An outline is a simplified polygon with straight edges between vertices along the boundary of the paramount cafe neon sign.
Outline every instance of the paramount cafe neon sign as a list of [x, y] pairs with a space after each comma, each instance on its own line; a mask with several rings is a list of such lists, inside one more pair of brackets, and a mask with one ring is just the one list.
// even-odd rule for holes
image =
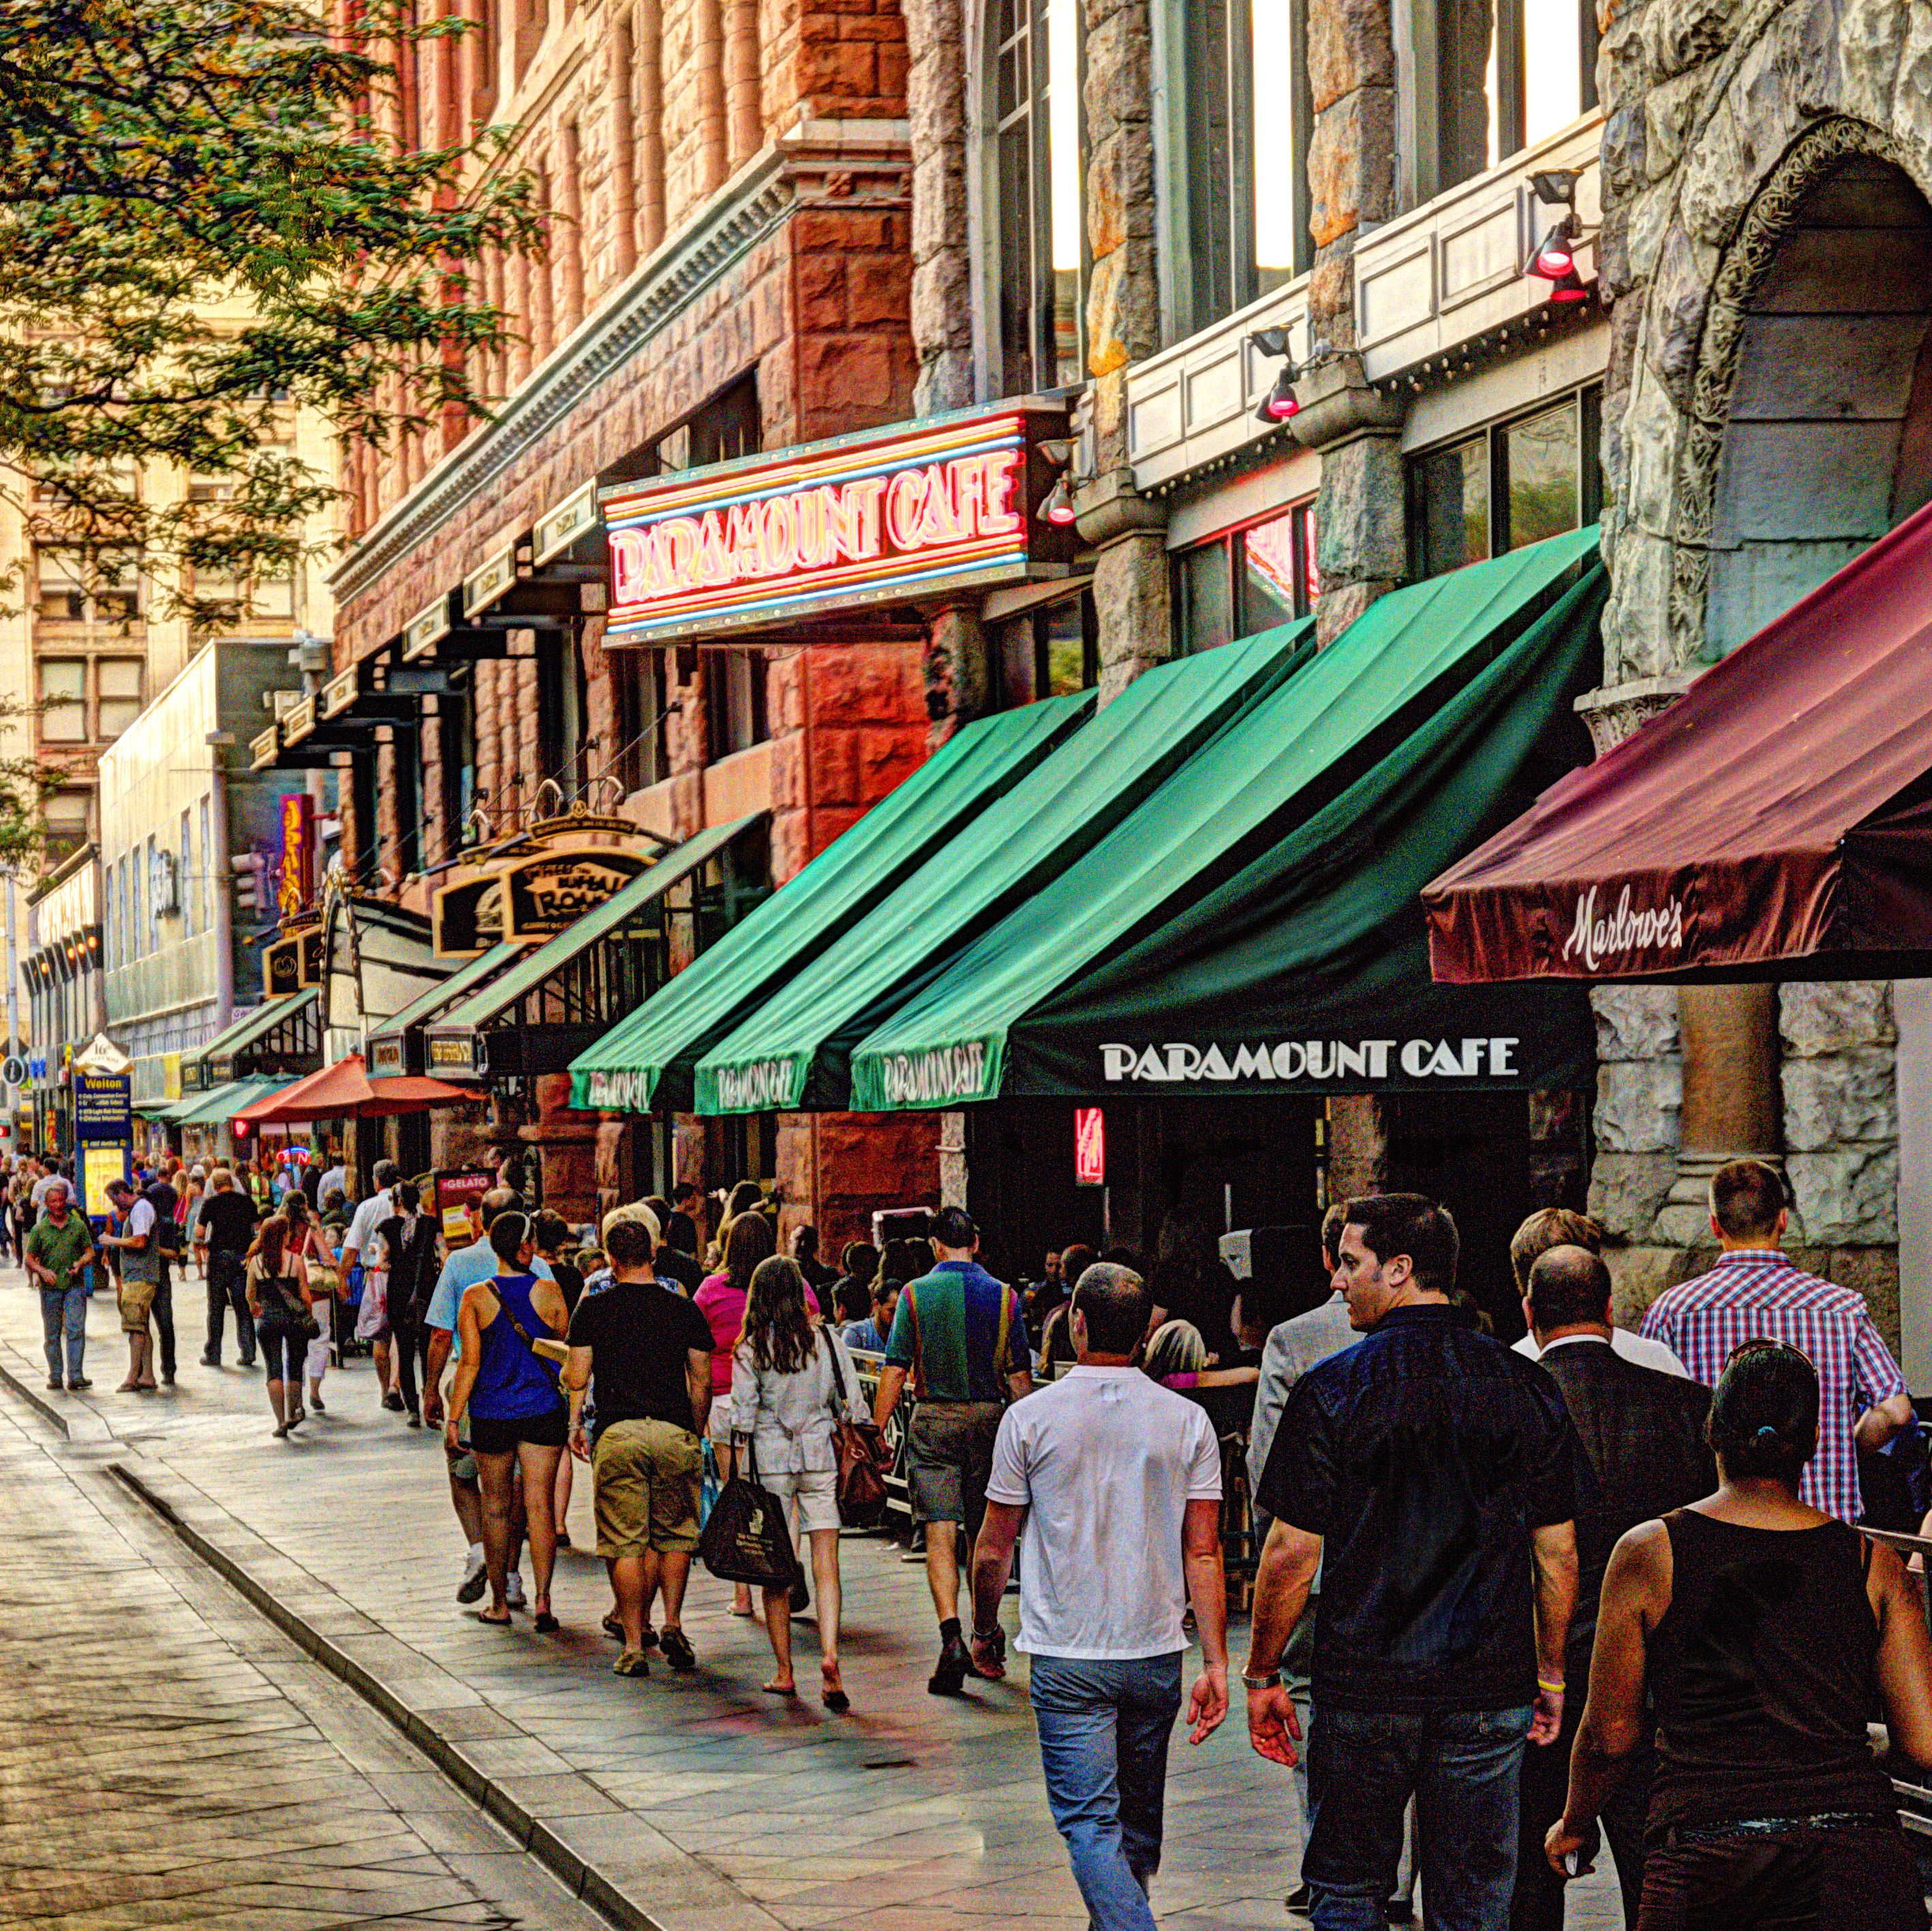
[[633, 641], [796, 617], [820, 610], [925, 596], [938, 589], [1023, 577], [1058, 556], [1070, 539], [1031, 517], [1041, 483], [1031, 464], [1036, 433], [1061, 427], [1048, 412], [1011, 404], [999, 413], [939, 418], [929, 427], [853, 437], [612, 491], [603, 502], [612, 577], [607, 637]]

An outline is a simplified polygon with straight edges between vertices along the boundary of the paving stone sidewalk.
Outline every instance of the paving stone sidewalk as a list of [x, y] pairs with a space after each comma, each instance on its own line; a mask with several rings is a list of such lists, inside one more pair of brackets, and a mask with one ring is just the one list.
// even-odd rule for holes
[[599, 1921], [456, 1792], [345, 1687], [326, 1675], [190, 1557], [131, 1496], [76, 1456], [50, 1453], [45, 1432], [9, 1394], [0, 1396], [0, 1528], [9, 1553], [7, 1615], [0, 1622], [0, 1923], [77, 1931], [161, 1924], [217, 1931], [358, 1931], [406, 1924], [594, 1931]]
[[[571, 1514], [579, 1546], [561, 1556], [555, 1597], [561, 1636], [487, 1629], [453, 1601], [463, 1544], [448, 1505], [439, 1438], [381, 1410], [367, 1362], [330, 1373], [327, 1408], [286, 1444], [275, 1441], [260, 1377], [199, 1366], [202, 1288], [176, 1285], [182, 1361], [178, 1387], [142, 1397], [108, 1393], [125, 1361], [110, 1304], [98, 1297], [89, 1321], [89, 1395], [40, 1395], [94, 1456], [123, 1461], [224, 1558], [320, 1633], [496, 1788], [550, 1848], [615, 1886], [665, 1931], [760, 1931], [862, 1923], [869, 1931], [933, 1931], [966, 1924], [1077, 1930], [1088, 1921], [1046, 1806], [1024, 1671], [954, 1702], [925, 1693], [935, 1642], [922, 1570], [883, 1539], [847, 1537], [843, 1544], [847, 1717], [760, 1694], [772, 1660], [760, 1625], [728, 1615], [729, 1590], [698, 1573], [685, 1619], [701, 1664], [694, 1676], [615, 1679], [598, 1624], [609, 1599], [592, 1540], [585, 1471]], [[1154, 1900], [1164, 1925], [1280, 1928], [1297, 1858], [1285, 1807], [1285, 1775], [1252, 1753], [1238, 1716], [1198, 1751], [1178, 1733], [1171, 1758], [1166, 1853]], [[42, 1377], [37, 1300], [19, 1275], [0, 1273], [0, 1367], [38, 1390]], [[1608, 1931], [1622, 1921], [1612, 1886], [1600, 1877], [1572, 1900], [1572, 1931]], [[815, 1681], [815, 1634], [796, 1625], [801, 1684]]]

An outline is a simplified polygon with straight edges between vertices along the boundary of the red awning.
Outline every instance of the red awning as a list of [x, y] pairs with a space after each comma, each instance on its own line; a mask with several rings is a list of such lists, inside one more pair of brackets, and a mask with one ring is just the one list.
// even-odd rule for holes
[[411, 1112], [428, 1107], [472, 1102], [475, 1093], [432, 1079], [413, 1075], [368, 1079], [361, 1054], [354, 1054], [244, 1108], [236, 1117], [256, 1125], [296, 1123], [346, 1117], [370, 1117]]
[[1702, 676], [1670, 709], [1597, 760], [1552, 786], [1535, 805], [1425, 889], [1433, 976], [1452, 984], [1556, 976], [1586, 979], [1886, 977], [1932, 943], [1932, 507], [1928, 505]]

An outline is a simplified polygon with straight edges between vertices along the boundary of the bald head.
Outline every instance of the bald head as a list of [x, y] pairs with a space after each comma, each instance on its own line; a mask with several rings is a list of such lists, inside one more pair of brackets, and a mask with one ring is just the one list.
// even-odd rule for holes
[[478, 1210], [485, 1232], [502, 1213], [519, 1207], [519, 1198], [512, 1190], [500, 1187], [487, 1191], [478, 1201]]
[[1612, 1283], [1610, 1272], [1601, 1257], [1580, 1246], [1564, 1244], [1550, 1248], [1537, 1258], [1530, 1269], [1526, 1297], [1531, 1324], [1539, 1339], [1566, 1329], [1586, 1327], [1610, 1329]]

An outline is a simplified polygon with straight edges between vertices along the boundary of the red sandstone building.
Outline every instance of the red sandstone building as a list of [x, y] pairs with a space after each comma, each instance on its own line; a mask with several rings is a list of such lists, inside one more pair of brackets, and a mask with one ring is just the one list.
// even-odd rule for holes
[[[599, 491], [910, 418], [916, 366], [908, 319], [911, 193], [902, 20], [890, 0], [763, 10], [739, 0], [464, 1], [482, 31], [418, 49], [393, 131], [405, 142], [447, 142], [490, 122], [519, 127], [511, 159], [532, 171], [554, 224], [548, 260], [491, 263], [486, 279], [522, 339], [482, 371], [497, 416], [347, 457], [351, 538], [337, 571], [334, 674], [257, 747], [257, 761], [332, 767], [349, 899], [387, 901], [428, 921], [464, 853], [575, 804], [640, 828], [661, 853], [718, 827], [742, 826], [693, 875], [658, 925], [650, 976], [676, 968], [730, 910], [783, 882], [915, 768], [950, 727], [956, 699], [926, 608], [822, 613], [804, 625], [628, 644], [609, 637]], [[488, 1105], [386, 1129], [412, 1164], [535, 1150], [544, 1198], [574, 1219], [677, 1177], [776, 1179], [794, 1207], [848, 1228], [874, 1206], [938, 1198], [937, 1128], [920, 1119], [853, 1128], [835, 1115], [677, 1124], [572, 1113], [560, 1059], [528, 1050], [525, 1077], [478, 1083]], [[559, 982], [500, 1015], [497, 1031], [529, 1045], [549, 1024], [585, 1026], [582, 991]], [[606, 963], [606, 1022], [646, 986]], [[420, 1027], [376, 1045], [374, 1058], [421, 1057]], [[356, 1049], [358, 1039], [331, 1012], [336, 1048]]]

